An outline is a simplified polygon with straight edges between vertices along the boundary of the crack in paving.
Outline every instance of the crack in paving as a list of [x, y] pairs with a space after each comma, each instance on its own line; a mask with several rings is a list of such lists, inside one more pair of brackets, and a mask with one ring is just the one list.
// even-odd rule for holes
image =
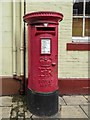
[[67, 105], [67, 104], [64, 98], [62, 96], [62, 98], [66, 105]]
[[88, 98], [90, 97], [89, 95], [87, 99], [83, 94], [83, 97], [88, 101], [86, 102], [90, 103], [90, 100]]
[[90, 118], [89, 116], [82, 107], [80, 104], [79, 106], [88, 118], [89, 120]]

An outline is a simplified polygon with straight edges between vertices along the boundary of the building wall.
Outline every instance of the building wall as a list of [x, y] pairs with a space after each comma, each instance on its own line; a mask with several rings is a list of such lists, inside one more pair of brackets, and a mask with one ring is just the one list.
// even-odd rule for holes
[[0, 44], [0, 46], [2, 49], [1, 57], [2, 61], [2, 73], [0, 73], [0, 75], [5, 76], [11, 76], [12, 74], [12, 3], [10, 2], [2, 2], [2, 17], [1, 15], [2, 23], [0, 24], [2, 28], [3, 29], [0, 29], [1, 30], [2, 38], [2, 44]]
[[[2, 7], [1, 6], [2, 10], [2, 17], [1, 15], [2, 23], [0, 24], [2, 28], [1, 30], [0, 28], [0, 33], [2, 36], [2, 40], [0, 39], [2, 41], [2, 45], [1, 43], [0, 46], [2, 49], [1, 58], [2, 56], [1, 60], [2, 58], [2, 73], [0, 73], [0, 75], [5, 76], [12, 76], [13, 74], [13, 3], [11, 2], [3, 2], [1, 3], [0, 3]], [[20, 28], [21, 26], [20, 15], [21, 17], [20, 12], [20, 2], [16, 2], [15, 5], [15, 15], [16, 13], [15, 22], [15, 26], [16, 26], [14, 34], [15, 34], [16, 46], [16, 51], [17, 49], [16, 56], [16, 64], [17, 62], [16, 67], [17, 75], [20, 75], [20, 63], [21, 65], [20, 60], [21, 60], [20, 55], [21, 37], [20, 39], [21, 35], [21, 31]]]
[[[40, 3], [34, 2], [28, 2], [27, 0], [26, 5], [26, 13], [37, 11], [46, 10], [46, 11], [50, 10], [51, 11], [55, 11], [63, 13], [64, 17], [62, 22], [59, 23], [59, 30], [58, 34], [59, 38], [58, 37], [59, 42], [58, 46], [59, 58], [58, 57], [59, 62], [58, 66], [59, 78], [81, 78], [87, 78], [88, 76], [88, 51], [67, 51], [66, 49], [67, 45], [65, 44], [73, 42], [72, 41], [72, 2], [38, 2]], [[13, 14], [13, 7], [12, 2], [2, 2], [4, 3], [0, 4], [2, 7], [0, 7], [1, 8], [2, 8], [1, 12], [2, 16], [0, 20], [0, 23], [2, 20], [2, 24], [0, 24], [2, 28], [1, 30], [0, 28], [0, 36], [2, 40], [2, 44], [0, 44], [0, 48], [2, 49], [1, 57], [2, 61], [2, 70], [0, 73], [0, 75], [5, 76], [12, 76], [13, 72], [13, 54], [12, 56], [13, 50], [13, 18], [12, 20]], [[20, 3], [18, 2], [16, 2], [16, 32], [15, 34], [16, 38], [17, 56], [17, 75], [21, 76], [20, 75], [21, 63], [20, 50], [21, 42], [20, 38], [21, 32], [20, 26], [21, 28], [20, 9]], [[26, 76], [28, 76], [28, 45], [27, 24], [26, 27]]]
[[[21, 73], [20, 68], [21, 63], [20, 60], [21, 62], [20, 53], [20, 49], [21, 43], [20, 45], [21, 39], [20, 41], [21, 34], [20, 25], [21, 27], [20, 15], [21, 17], [20, 8], [20, 2], [16, 2], [15, 5], [15, 12], [16, 16], [15, 19], [15, 23], [13, 23], [13, 2], [2, 2], [4, 1], [0, 2], [0, 77], [2, 80], [2, 93], [3, 95], [10, 94], [19, 94], [19, 91], [18, 91], [20, 88], [20, 82], [16, 80], [13, 79], [13, 24], [15, 24], [15, 28], [16, 26], [14, 33], [15, 38], [16, 42], [16, 72], [19, 77], [20, 75], [20, 71]], [[0, 94], [1, 96], [1, 92]]]
[[[68, 51], [66, 50], [67, 46], [67, 43], [71, 43], [72, 41], [72, 21], [73, 5], [72, 0], [70, 1], [64, 2], [61, 0], [60, 1], [62, 2], [54, 2], [56, 1], [52, 2], [30, 2], [27, 0], [26, 5], [26, 13], [37, 11], [52, 11], [61, 12], [64, 16], [63, 21], [59, 23], [58, 40], [59, 40], [58, 49], [58, 74], [59, 72], [58, 77], [61, 78], [88, 78], [88, 51]], [[26, 41], [27, 39], [27, 35], [26, 36]], [[28, 65], [27, 63], [27, 65], [26, 68]], [[27, 29], [26, 32], [27, 33]]]
[[[54, 2], [34, 2], [31, 0], [33, 2], [29, 2], [28, 0], [26, 0], [26, 13], [28, 13], [36, 11], [52, 11], [61, 12], [64, 16], [63, 21], [59, 23], [58, 29], [59, 27], [58, 36], [58, 41], [59, 39], [58, 48], [58, 76], [60, 83], [60, 87], [63, 92], [61, 93], [68, 94], [70, 93], [75, 94], [82, 93], [82, 90], [85, 86], [88, 91], [88, 73], [89, 72], [88, 67], [89, 64], [88, 51], [68, 51], [66, 50], [67, 46], [67, 43], [72, 43], [72, 19], [73, 5], [72, 0], [69, 1], [69, 0], [66, 1], [60, 0], [57, 2], [55, 2], [57, 0], [53, 0]], [[2, 83], [5, 89], [3, 90], [4, 92], [4, 94], [16, 94], [20, 93], [18, 91], [20, 88], [20, 83], [13, 79], [13, 23], [13, 3], [11, 2], [0, 2], [0, 48], [0, 76], [3, 76], [3, 83]], [[21, 75], [22, 69], [21, 62], [22, 64], [21, 52], [20, 47], [21, 49], [21, 41], [23, 37], [21, 38], [22, 35], [24, 35], [24, 33], [22, 25], [23, 22], [22, 21], [21, 8], [21, 4], [20, 2], [16, 2], [15, 5], [16, 6], [15, 11], [16, 16], [15, 19], [15, 32], [14, 32], [16, 43], [16, 75], [19, 76]], [[25, 30], [26, 46], [26, 63], [25, 61], [26, 67], [26, 76], [28, 79], [28, 36], [27, 23], [25, 26], [26, 32]], [[68, 92], [68, 90], [74, 83], [74, 81], [76, 81], [75, 86], [73, 86]], [[76, 80], [76, 78], [84, 78], [83, 79], [83, 80]], [[80, 92], [80, 89], [80, 85], [82, 85], [82, 88]], [[74, 78], [75, 78], [72, 82], [71, 83], [71, 79]], [[77, 83], [78, 84], [78, 92], [76, 89], [77, 89]], [[70, 79], [68, 79], [68, 82], [67, 81], [66, 77], [67, 78], [72, 78]], [[85, 91], [84, 94], [87, 93], [84, 89], [83, 91]], [[71, 89], [75, 88], [74, 91]], [[22, 7], [23, 10], [25, 8], [23, 7]], [[68, 86], [67, 83], [70, 84]], [[79, 84], [78, 81], [80, 81]], [[8, 89], [9, 91], [6, 90]]]

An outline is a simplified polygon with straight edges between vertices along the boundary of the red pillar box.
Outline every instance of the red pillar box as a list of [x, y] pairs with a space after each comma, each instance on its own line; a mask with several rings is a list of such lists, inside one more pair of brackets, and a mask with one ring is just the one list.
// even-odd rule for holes
[[31, 113], [41, 116], [49, 116], [54, 114], [57, 113], [58, 109], [58, 21], [61, 21], [63, 17], [63, 16], [61, 13], [48, 11], [42, 11], [38, 12], [35, 12], [27, 14], [23, 17], [24, 21], [28, 23], [28, 88], [27, 93], [28, 103], [28, 107]]

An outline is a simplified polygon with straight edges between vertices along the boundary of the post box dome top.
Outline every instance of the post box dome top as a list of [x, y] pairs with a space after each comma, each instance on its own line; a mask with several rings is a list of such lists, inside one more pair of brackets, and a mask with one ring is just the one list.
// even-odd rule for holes
[[60, 12], [46, 11], [37, 11], [39, 12], [34, 12], [26, 14], [23, 16], [23, 20], [26, 22], [31, 24], [36, 23], [41, 23], [45, 22], [52, 23], [58, 23], [59, 20], [60, 22], [63, 18], [63, 14], [59, 13]]

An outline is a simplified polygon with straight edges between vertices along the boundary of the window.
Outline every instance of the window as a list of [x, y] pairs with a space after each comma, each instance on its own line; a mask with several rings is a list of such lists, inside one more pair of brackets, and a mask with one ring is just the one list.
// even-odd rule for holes
[[74, 0], [73, 3], [73, 17], [72, 32], [72, 37], [73, 35], [72, 40], [74, 42], [90, 42], [90, 38], [89, 40], [90, 36], [90, 0]]

